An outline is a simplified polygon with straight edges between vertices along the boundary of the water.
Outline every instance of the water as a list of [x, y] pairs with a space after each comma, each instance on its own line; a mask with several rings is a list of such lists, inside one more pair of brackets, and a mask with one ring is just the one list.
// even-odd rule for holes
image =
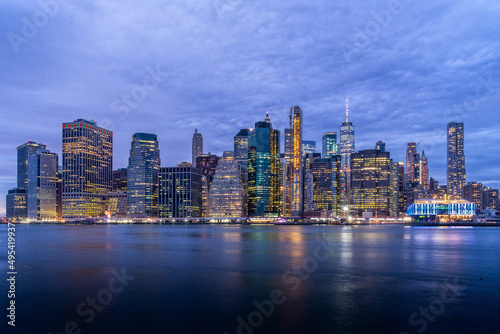
[[[2, 316], [1, 333], [221, 333], [420, 333], [498, 333], [500, 326], [500, 228], [491, 227], [471, 228], [406, 227], [398, 226], [165, 226], [151, 225], [111, 226], [16, 225], [17, 242], [16, 330], [6, 325], [7, 289], [6, 279], [1, 281], [0, 288]], [[109, 304], [102, 306], [97, 299], [98, 312], [87, 305], [87, 298], [97, 298]], [[7, 270], [6, 252], [2, 251], [0, 258], [0, 270], [5, 274]], [[5, 251], [7, 227], [3, 224], [0, 244]], [[123, 271], [127, 277], [121, 283], [115, 278]], [[259, 311], [254, 302], [265, 308]]]

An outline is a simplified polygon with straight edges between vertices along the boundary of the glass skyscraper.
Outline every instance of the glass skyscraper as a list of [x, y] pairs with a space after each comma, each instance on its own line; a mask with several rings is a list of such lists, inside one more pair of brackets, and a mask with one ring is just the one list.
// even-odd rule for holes
[[28, 218], [43, 221], [56, 221], [59, 219], [58, 200], [58, 155], [47, 150], [41, 149], [31, 154], [28, 160], [28, 185], [27, 208]]
[[103, 216], [105, 207], [105, 196], [112, 188], [113, 132], [97, 126], [93, 120], [78, 119], [72, 122], [62, 124], [63, 149], [62, 192], [63, 218], [82, 218]]
[[447, 192], [450, 197], [454, 199], [460, 198], [463, 186], [465, 186], [466, 182], [465, 156], [464, 153], [464, 122], [448, 122], [447, 145]]
[[311, 163], [310, 167], [312, 172], [313, 180], [313, 201], [317, 209], [321, 211], [334, 211], [338, 216], [341, 209], [341, 159], [340, 155], [335, 155], [328, 158], [318, 159]]
[[46, 148], [45, 144], [36, 143], [35, 141], [29, 141], [17, 147], [17, 189], [28, 189], [28, 159], [30, 155], [34, 154], [37, 150]]
[[316, 141], [303, 140], [302, 143], [302, 150], [303, 154], [312, 153], [316, 153]]
[[127, 204], [128, 216], [136, 218], [156, 217], [158, 213], [158, 175], [160, 167], [160, 158], [159, 145], [156, 134], [138, 133], [133, 135], [130, 153], [127, 175]]
[[349, 122], [348, 116], [349, 118], [348, 109], [348, 98], [346, 101], [346, 118], [345, 122], [341, 124], [340, 139], [340, 147], [342, 159], [342, 165], [344, 170], [349, 170], [350, 166], [350, 162], [351, 154], [355, 152], [355, 135], [353, 123]]
[[279, 130], [274, 130], [270, 121], [269, 115], [267, 113], [265, 121], [255, 123], [255, 129], [250, 131], [248, 150], [248, 216], [278, 216], [280, 213], [280, 166], [279, 156], [280, 144], [279, 140], [280, 136]]
[[327, 132], [322, 135], [322, 158], [328, 158], [334, 155], [338, 154], [337, 133], [338, 132]]

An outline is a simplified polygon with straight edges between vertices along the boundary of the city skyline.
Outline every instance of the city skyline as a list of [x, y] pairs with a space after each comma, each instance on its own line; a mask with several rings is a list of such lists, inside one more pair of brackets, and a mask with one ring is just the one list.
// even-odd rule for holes
[[[321, 134], [331, 131], [340, 134], [340, 126], [344, 118], [345, 97], [349, 96], [350, 120], [356, 128], [356, 150], [372, 149], [378, 140], [384, 141], [394, 161], [404, 161], [406, 144], [410, 142], [420, 143], [418, 151], [424, 150], [429, 162], [429, 176], [446, 184], [446, 123], [464, 121], [467, 182], [475, 181], [494, 188], [500, 188], [498, 159], [490, 150], [500, 139], [497, 122], [499, 64], [495, 56], [499, 43], [495, 36], [499, 23], [494, 19], [500, 11], [495, 1], [471, 4], [464, 1], [432, 4], [425, 8], [415, 3], [406, 4], [387, 17], [388, 3], [358, 5], [346, 2], [311, 7], [295, 2], [280, 5], [268, 4], [262, 8], [255, 4], [238, 1], [217, 1], [210, 4], [174, 3], [160, 9], [126, 2], [118, 6], [74, 4], [62, 5], [36, 33], [15, 49], [8, 37], [10, 33], [22, 36], [23, 16], [29, 20], [42, 9], [37, 3], [3, 3], [0, 27], [6, 36], [1, 41], [4, 62], [0, 65], [4, 74], [0, 82], [4, 88], [0, 100], [2, 122], [9, 125], [3, 133], [0, 189], [4, 194], [16, 185], [16, 147], [30, 140], [46, 144], [48, 149], [62, 157], [62, 146], [59, 129], [62, 122], [83, 118], [91, 118], [114, 133], [113, 170], [126, 167], [131, 136], [137, 132], [156, 133], [160, 144], [162, 166], [172, 166], [191, 159], [191, 136], [195, 128], [204, 136], [204, 151], [220, 155], [233, 147], [232, 137], [242, 128], [247, 128], [264, 117], [267, 99], [274, 128], [283, 132], [288, 122], [288, 109], [292, 104], [303, 107], [303, 138], [321, 143]], [[145, 18], [152, 23], [141, 26], [137, 34], [131, 32], [136, 21]], [[308, 28], [303, 32], [292, 24], [279, 24], [290, 20]], [[195, 46], [185, 44], [187, 34], [194, 37]], [[0, 202], [0, 215], [5, 215], [5, 197]], [[134, 95], [138, 98], [128, 103], [121, 97]], [[134, 16], [125, 16], [126, 9], [134, 9]], [[369, 27], [378, 24], [380, 28], [370, 32]], [[253, 52], [247, 52], [247, 45], [253, 45]], [[57, 62], [50, 56], [58, 52]], [[419, 20], [409, 19], [417, 13]], [[481, 16], [482, 20], [466, 19]], [[458, 26], [450, 22], [464, 22]]]

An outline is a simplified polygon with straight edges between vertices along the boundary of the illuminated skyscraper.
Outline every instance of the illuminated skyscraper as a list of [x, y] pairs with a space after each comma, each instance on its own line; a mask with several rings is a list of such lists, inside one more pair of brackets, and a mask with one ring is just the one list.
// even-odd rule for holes
[[328, 158], [318, 159], [311, 163], [311, 167], [313, 178], [313, 191], [314, 203], [317, 209], [321, 211], [334, 211], [338, 216], [341, 208], [341, 186], [340, 182], [341, 176], [341, 155], [335, 155]]
[[196, 158], [196, 168], [200, 169], [203, 176], [202, 181], [202, 217], [209, 217], [209, 192], [216, 170], [220, 157], [209, 152], [208, 154], [202, 154]]
[[303, 155], [309, 153], [314, 154], [312, 153], [316, 153], [316, 141], [303, 140], [302, 143], [302, 149]]
[[160, 167], [160, 158], [159, 145], [156, 134], [136, 133], [133, 136], [131, 146], [127, 174], [127, 204], [128, 216], [135, 218], [157, 217], [158, 210], [158, 175]]
[[59, 219], [58, 204], [58, 155], [47, 150], [41, 149], [30, 155], [28, 162], [28, 187], [27, 208], [28, 218], [31, 219], [46, 221], [56, 221]]
[[6, 218], [11, 219], [17, 220], [21, 220], [27, 218], [27, 191], [24, 189], [15, 188], [10, 190], [6, 196]]
[[483, 202], [483, 185], [480, 183], [473, 182], [469, 182], [463, 187], [462, 192], [462, 198], [470, 202], [472, 202], [476, 204], [476, 209], [481, 209]]
[[115, 170], [112, 173], [113, 183], [112, 190], [115, 191], [119, 191], [126, 192], [127, 190], [127, 168], [119, 168], [121, 169]]
[[426, 156], [424, 151], [422, 151], [422, 155], [420, 159], [420, 171], [419, 175], [420, 179], [419, 182], [422, 186], [424, 190], [428, 190], [429, 188], [429, 177], [428, 160]]
[[248, 155], [248, 195], [247, 199], [249, 216], [278, 216], [280, 213], [280, 167], [279, 152], [280, 146], [279, 137], [280, 135], [278, 130], [273, 130], [269, 115], [267, 113], [265, 121], [255, 123], [255, 129], [251, 130], [249, 138]]
[[200, 169], [192, 167], [192, 165], [187, 163], [182, 163], [174, 167], [160, 167], [159, 181], [158, 218], [180, 218], [201, 217], [202, 195], [202, 174]]
[[461, 195], [462, 189], [466, 182], [465, 156], [464, 153], [464, 126], [463, 122], [448, 122], [447, 147], [447, 188], [448, 196], [455, 198], [459, 198]]
[[63, 137], [63, 186], [63, 218], [78, 218], [103, 216], [105, 207], [105, 195], [112, 190], [113, 133], [106, 129], [98, 127], [94, 121], [78, 119], [73, 122], [63, 123], [62, 127]]
[[282, 172], [283, 176], [282, 187], [284, 193], [282, 195], [282, 215], [287, 217], [291, 216], [292, 205], [293, 191], [293, 133], [292, 116], [290, 113], [290, 128], [286, 128], [284, 131], [284, 148], [283, 163]]
[[328, 158], [339, 153], [338, 151], [337, 136], [337, 132], [327, 132], [322, 135], [322, 158]]
[[350, 160], [351, 154], [355, 152], [355, 133], [353, 124], [349, 121], [348, 116], [348, 99], [346, 99], [346, 118], [345, 122], [341, 125], [340, 138], [340, 148], [342, 159], [342, 165], [344, 170], [349, 170], [350, 166]]
[[490, 208], [496, 210], [498, 210], [499, 190], [497, 189], [493, 189], [489, 187], [483, 187], [483, 199], [482, 208]]
[[36, 143], [35, 141], [29, 141], [17, 147], [17, 189], [23, 189], [28, 190], [28, 159], [30, 155], [36, 153], [37, 150], [46, 148], [45, 144]]
[[417, 154], [416, 143], [414, 142], [409, 142], [408, 144], [407, 142], [406, 157], [406, 162], [405, 179], [405, 183], [411, 183], [416, 182], [415, 177], [415, 169], [416, 171], [415, 164], [415, 158]]
[[195, 132], [192, 139], [192, 166], [196, 165], [196, 158], [199, 156], [203, 154], [203, 139], [202, 134], [197, 132], [197, 129], [195, 129]]
[[241, 166], [236, 162], [233, 151], [225, 151], [223, 156], [219, 161], [212, 183], [209, 193], [210, 209], [210, 217], [243, 217], [244, 213], [244, 190], [242, 180], [242, 176]]
[[234, 137], [234, 158], [237, 163], [247, 168], [248, 162], [248, 143], [249, 129], [241, 129]]
[[292, 138], [293, 146], [292, 185], [292, 191], [291, 214], [293, 216], [302, 216], [303, 208], [303, 179], [302, 156], [303, 154], [302, 149], [303, 111], [298, 105], [289, 109], [292, 116]]
[[391, 198], [393, 198], [391, 190], [391, 175], [392, 163], [389, 152], [382, 152], [379, 150], [362, 150], [351, 155], [351, 176], [352, 180], [351, 191], [351, 204], [357, 215], [361, 216], [363, 212], [372, 211], [374, 215], [383, 216], [387, 216], [391, 215]]

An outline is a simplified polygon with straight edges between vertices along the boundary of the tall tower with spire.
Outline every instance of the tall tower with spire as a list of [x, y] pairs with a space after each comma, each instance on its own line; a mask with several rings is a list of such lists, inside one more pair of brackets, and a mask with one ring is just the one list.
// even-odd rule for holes
[[202, 155], [203, 153], [203, 139], [202, 134], [197, 132], [197, 129], [195, 129], [195, 132], [192, 139], [192, 163], [193, 167], [196, 167], [196, 159], [197, 157]]
[[351, 154], [355, 152], [355, 135], [354, 128], [353, 124], [349, 121], [348, 98], [346, 98], [346, 118], [345, 122], [341, 125], [340, 132], [340, 148], [342, 159], [342, 168], [345, 170], [350, 168], [350, 158]]

